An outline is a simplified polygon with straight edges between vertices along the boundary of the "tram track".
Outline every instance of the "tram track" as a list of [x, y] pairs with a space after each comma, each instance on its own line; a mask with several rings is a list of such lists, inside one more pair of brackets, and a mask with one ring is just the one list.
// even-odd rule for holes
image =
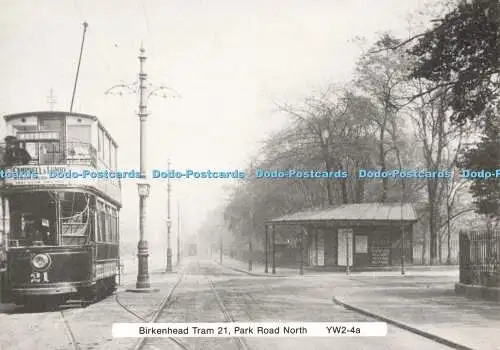
[[[374, 314], [361, 309], [355, 308], [333, 298], [333, 301], [336, 306], [344, 307], [348, 311], [367, 319], [359, 320], [359, 322], [379, 321], [386, 322], [391, 326], [399, 329], [404, 332], [407, 332], [428, 340], [436, 344], [443, 345], [452, 349], [461, 350], [474, 350], [471, 348], [432, 334], [401, 323], [397, 321]], [[266, 311], [251, 293], [244, 291], [231, 291], [236, 294], [235, 297], [239, 302], [243, 302], [248, 305], [256, 306], [261, 310]], [[422, 286], [429, 289], [429, 283], [416, 281], [399, 287], [400, 288], [404, 288]], [[249, 307], [244, 307], [243, 310], [250, 321], [255, 321], [249, 313]], [[220, 266], [229, 270], [240, 271], [230, 267], [222, 265], [216, 262]], [[218, 297], [221, 306], [227, 309], [225, 305], [222, 302], [222, 298]], [[234, 318], [228, 313], [229, 322], [234, 322]], [[363, 285], [368, 284], [366, 281], [353, 280], [359, 282]], [[216, 293], [214, 282], [210, 281]], [[384, 288], [381, 286], [377, 286], [377, 288]], [[239, 339], [243, 340], [243, 338], [233, 338], [235, 339]], [[246, 271], [241, 271], [242, 273], [246, 273]]]
[[[39, 342], [34, 340], [40, 335], [48, 332], [52, 332], [55, 328], [56, 333], [59, 325], [63, 326], [66, 337], [64, 348], [66, 349], [81, 350], [79, 343], [69, 321], [85, 311], [81, 309], [61, 309], [58, 306], [58, 309], [29, 309], [23, 308], [22, 312], [16, 312], [11, 314], [19, 315], [21, 314], [35, 312], [34, 315], [42, 319], [37, 322], [30, 325], [30, 331], [29, 335], [25, 335], [23, 340], [15, 345], [15, 349], [23, 349], [32, 348], [32, 345]], [[72, 311], [69, 315], [67, 314], [68, 310]], [[47, 328], [49, 324], [51, 328]]]
[[[209, 281], [211, 288], [217, 299], [217, 300], [227, 322], [234, 323], [235, 321], [232, 315], [228, 310], [222, 300], [215, 286], [214, 282], [210, 279], [209, 280]], [[235, 341], [236, 345], [239, 350], [248, 350], [249, 348], [247, 344], [244, 339], [245, 338], [237, 337], [236, 337], [231, 338]]]
[[[120, 307], [137, 318], [146, 323], [156, 323], [158, 320], [161, 314], [168, 306], [170, 302], [175, 291], [182, 281], [185, 275], [184, 269], [179, 275], [178, 279], [174, 285], [170, 290], [168, 294], [162, 301], [159, 307], [150, 319], [148, 320], [140, 316], [122, 303], [120, 301], [117, 294], [115, 298], [116, 301]], [[182, 341], [174, 337], [167, 338], [181, 348], [185, 350], [192, 350], [185, 345]], [[144, 348], [146, 340], [146, 338], [140, 338], [134, 346], [134, 350], [139, 350]]]
[[64, 310], [59, 310], [60, 315], [63, 322], [62, 322], [64, 326], [71, 345], [73, 350], [80, 350], [80, 347], [75, 336], [74, 332], [73, 332], [68, 320], [65, 315]]
[[[128, 312], [144, 322], [153, 323], [158, 323], [158, 321], [175, 302], [179, 303], [183, 301], [182, 297], [174, 298], [174, 294], [183, 280], [184, 276], [190, 274], [185, 271], [183, 271], [178, 280], [170, 290], [169, 293], [155, 313], [149, 320], [147, 320], [134, 312], [121, 305], [120, 306]], [[224, 299], [217, 289], [214, 280], [202, 274], [208, 283], [209, 290], [214, 297], [215, 304], [218, 306], [219, 311], [222, 315], [223, 321], [221, 321], [230, 323], [235, 322], [235, 318], [224, 302]], [[140, 338], [135, 345], [134, 350], [139, 350], [149, 348], [154, 349], [154, 346], [149, 338]], [[187, 342], [175, 337], [168, 337], [167, 339], [183, 350], [189, 350], [194, 349]], [[231, 340], [238, 350], [249, 350], [250, 348], [243, 338], [239, 337], [233, 337]], [[192, 273], [189, 275], [196, 276], [203, 270], [198, 259], [196, 262], [196, 273]], [[231, 270], [232, 273], [236, 272], [240, 274], [242, 272]], [[187, 266], [185, 270], [188, 270], [190, 266]], [[223, 266], [216, 266], [220, 269]], [[213, 303], [209, 303], [209, 305], [213, 305]]]

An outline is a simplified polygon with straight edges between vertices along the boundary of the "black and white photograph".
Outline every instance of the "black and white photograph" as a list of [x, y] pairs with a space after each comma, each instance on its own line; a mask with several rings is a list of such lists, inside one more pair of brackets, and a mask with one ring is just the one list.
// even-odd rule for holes
[[277, 350], [294, 349], [412, 350], [417, 349], [500, 350], [500, 0], [46, 0], [0, 0], [0, 303], [0, 350], [197, 350]]

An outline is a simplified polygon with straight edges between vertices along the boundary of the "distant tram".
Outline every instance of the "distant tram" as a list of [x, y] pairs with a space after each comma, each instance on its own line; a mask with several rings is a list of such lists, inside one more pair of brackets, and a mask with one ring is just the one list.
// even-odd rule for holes
[[1, 151], [3, 175], [0, 183], [3, 254], [6, 258], [5, 269], [2, 284], [2, 301], [31, 306], [64, 304], [68, 299], [76, 299], [86, 304], [96, 301], [116, 291], [120, 264], [119, 249], [119, 211], [121, 207], [121, 185], [119, 179], [95, 178], [54, 178], [51, 174], [77, 173], [117, 170], [117, 144], [95, 116], [78, 113], [56, 112], [34, 112], [4, 116], [7, 128], [6, 144]]
[[197, 254], [197, 244], [195, 243], [190, 243], [188, 246], [188, 256], [196, 256]]

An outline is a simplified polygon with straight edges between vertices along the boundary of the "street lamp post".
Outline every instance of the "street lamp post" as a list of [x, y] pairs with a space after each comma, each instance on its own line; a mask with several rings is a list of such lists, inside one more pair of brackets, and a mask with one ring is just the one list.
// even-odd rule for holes
[[[139, 86], [135, 83], [129, 85], [123, 84], [116, 85], [107, 90], [105, 94], [112, 94], [114, 89], [125, 89], [135, 94], [139, 93], [139, 110], [138, 114], [140, 122], [139, 128], [140, 138], [140, 161], [141, 183], [138, 184], [139, 200], [139, 230], [140, 236], [138, 246], [138, 272], [136, 285], [136, 289], [129, 289], [129, 291], [136, 292], [144, 292], [157, 291], [157, 289], [151, 289], [149, 280], [148, 259], [149, 253], [147, 240], [145, 239], [146, 211], [146, 200], [149, 195], [150, 188], [146, 181], [146, 122], [148, 114], [147, 109], [147, 104], [151, 96], [159, 96], [163, 98], [168, 97], [165, 95], [159, 95], [159, 92], [167, 90], [175, 93], [179, 98], [180, 96], [172, 89], [163, 85], [156, 88], [148, 89], [147, 80], [147, 75], [144, 71], [144, 65], [146, 60], [145, 49], [141, 46], [139, 58], [140, 63], [139, 80]], [[124, 95], [120, 91], [118, 95]]]
[[276, 274], [276, 249], [275, 245], [276, 237], [275, 224], [272, 224], [272, 274]]
[[[136, 284], [136, 291], [142, 291], [146, 292], [153, 291], [150, 284], [148, 264], [148, 255], [149, 257], [148, 243], [145, 237], [146, 213], [146, 201], [150, 191], [150, 186], [145, 180], [138, 184], [139, 204], [139, 232], [140, 236], [138, 244], [138, 272]], [[145, 83], [147, 75], [144, 71], [144, 63], [146, 59], [145, 51], [141, 46], [139, 58], [140, 63], [139, 82], [139, 93], [140, 97], [138, 114], [140, 121], [139, 130], [140, 128], [140, 171], [142, 179], [146, 179], [146, 132], [147, 108], [144, 94], [146, 88]]]
[[268, 272], [268, 252], [269, 238], [268, 229], [268, 225], [269, 224], [265, 223], [265, 271], [266, 275]]
[[220, 240], [220, 249], [219, 247], [220, 253], [220, 264], [224, 263], [223, 262], [223, 238], [221, 233]]
[[[167, 180], [167, 261], [166, 272], [172, 272], [172, 259], [171, 238], [171, 224], [172, 226], [171, 217], [171, 188], [170, 177], [168, 177]], [[167, 170], [170, 174], [170, 161], [169, 159], [167, 167]]]
[[166, 220], [167, 230], [167, 264], [165, 270], [165, 272], [172, 272], [172, 258], [171, 239], [171, 230], [172, 222], [169, 218]]
[[303, 246], [304, 234], [302, 231], [299, 237], [300, 251], [300, 267], [299, 274], [302, 275], [304, 274], [304, 261]]
[[[150, 185], [145, 182], [138, 183], [139, 205], [140, 212], [139, 227], [140, 238], [138, 244], [138, 251], [137, 255], [138, 259], [138, 272], [136, 286], [136, 291], [147, 291], [151, 290], [149, 278], [148, 263], [148, 258], [149, 254], [148, 249], [148, 243], [144, 235], [145, 231], [146, 211], [146, 200], [150, 192]], [[144, 174], [143, 171], [143, 162], [141, 162], [141, 173]]]
[[405, 232], [403, 210], [404, 203], [404, 199], [405, 183], [403, 177], [401, 180], [402, 187], [401, 198], [401, 275], [405, 275], [405, 258], [406, 260], [405, 253]]

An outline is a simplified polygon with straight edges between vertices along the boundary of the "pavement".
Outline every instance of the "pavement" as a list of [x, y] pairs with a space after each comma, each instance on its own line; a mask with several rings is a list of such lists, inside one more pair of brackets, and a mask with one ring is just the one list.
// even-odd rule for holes
[[[359, 272], [343, 277], [355, 283], [350, 287], [336, 288], [332, 289], [334, 303], [345, 308], [410, 331], [456, 349], [500, 350], [500, 303], [492, 302], [480, 299], [472, 299], [456, 295], [454, 291], [454, 282], [458, 281], [458, 272], [456, 267], [440, 267], [433, 269], [409, 269], [404, 277], [396, 271], [381, 271]], [[224, 265], [248, 271], [248, 263], [225, 258]], [[277, 275], [297, 276], [297, 270], [277, 267]], [[254, 271], [264, 271], [262, 264], [254, 264]], [[318, 275], [317, 271], [305, 270], [303, 275]], [[324, 274], [341, 278], [342, 272]]]
[[[109, 350], [132, 349], [138, 340], [133, 338], [112, 338], [111, 333], [111, 325], [116, 322], [142, 322], [151, 320], [160, 306], [164, 303], [172, 288], [178, 280], [178, 274], [174, 268], [174, 273], [164, 273], [162, 269], [151, 269], [150, 278], [151, 286], [155, 288], [158, 292], [148, 293], [131, 293], [126, 290], [134, 288], [137, 274], [131, 269], [122, 276], [122, 283], [115, 294], [87, 307], [81, 307], [80, 303], [70, 303], [54, 311], [44, 311], [40, 312], [24, 309], [11, 304], [0, 304], [0, 350], [7, 349], [11, 350], [44, 349], [70, 349], [75, 348], [91, 350], [104, 349]], [[78, 344], [75, 346], [64, 330], [69, 327]]]
[[426, 333], [428, 337], [440, 338], [462, 346], [462, 349], [473, 349], [496, 350], [500, 349], [500, 304], [483, 300], [475, 300], [455, 295], [452, 283], [444, 285], [408, 286], [375, 287], [369, 291], [365, 289], [351, 290], [343, 295], [334, 296], [334, 301], [366, 315], [372, 315], [381, 320], [385, 320], [397, 326], [417, 332]]
[[[236, 320], [268, 321], [359, 322], [381, 320], [389, 323], [389, 334], [379, 339], [351, 338], [300, 339], [294, 338], [252, 339], [252, 348], [269, 349], [315, 348], [384, 349], [458, 349], [500, 350], [500, 304], [481, 300], [475, 300], [455, 295], [454, 282], [458, 279], [453, 268], [437, 271], [410, 271], [405, 277], [392, 271], [356, 273], [350, 275], [306, 270], [304, 276], [299, 276], [297, 270], [277, 267], [277, 275], [286, 278], [260, 278], [271, 274], [265, 274], [263, 264], [254, 264], [252, 276], [248, 276], [248, 263], [224, 257], [222, 268], [211, 259], [202, 263], [202, 270], [191, 262], [190, 271], [169, 303], [168, 322], [206, 321], [221, 318], [215, 298], [207, 283], [208, 279], [213, 280], [222, 299]], [[161, 265], [150, 267], [151, 286], [159, 290], [155, 293], [130, 293], [125, 290], [135, 287], [136, 273], [131, 267], [122, 277], [122, 284], [115, 295], [84, 308], [69, 305], [60, 311], [36, 313], [9, 306], [0, 311], [0, 349], [73, 349], [71, 341], [63, 330], [67, 325], [75, 336], [79, 348], [88, 350], [133, 348], [138, 340], [133, 338], [112, 338], [110, 332], [111, 324], [117, 322], [131, 322], [152, 321], [159, 307], [166, 301], [171, 290], [178, 280], [178, 274], [185, 269], [184, 263], [172, 273], [164, 273]], [[246, 272], [246, 276], [231, 270]]]
[[[257, 276], [286, 277], [299, 276], [299, 268], [280, 267], [276, 265], [276, 274], [272, 275], [272, 268], [269, 263], [267, 275], [265, 272], [265, 264], [258, 262], [252, 262], [252, 272], [248, 268], [249, 266], [248, 261], [237, 260], [229, 257], [223, 257], [222, 265], [247, 274]], [[453, 276], [458, 278], [459, 274], [459, 270], [458, 266], [444, 266], [408, 266], [406, 269], [406, 275], [411, 276]], [[349, 276], [371, 276], [375, 277], [382, 276], [392, 276], [396, 277], [401, 276], [401, 270], [388, 270], [372, 271], [351, 271]], [[316, 268], [304, 267], [304, 276], [326, 276], [324, 275], [338, 276], [345, 275], [345, 271], [333, 271], [323, 268]], [[220, 262], [220, 259], [214, 257], [215, 261]]]

